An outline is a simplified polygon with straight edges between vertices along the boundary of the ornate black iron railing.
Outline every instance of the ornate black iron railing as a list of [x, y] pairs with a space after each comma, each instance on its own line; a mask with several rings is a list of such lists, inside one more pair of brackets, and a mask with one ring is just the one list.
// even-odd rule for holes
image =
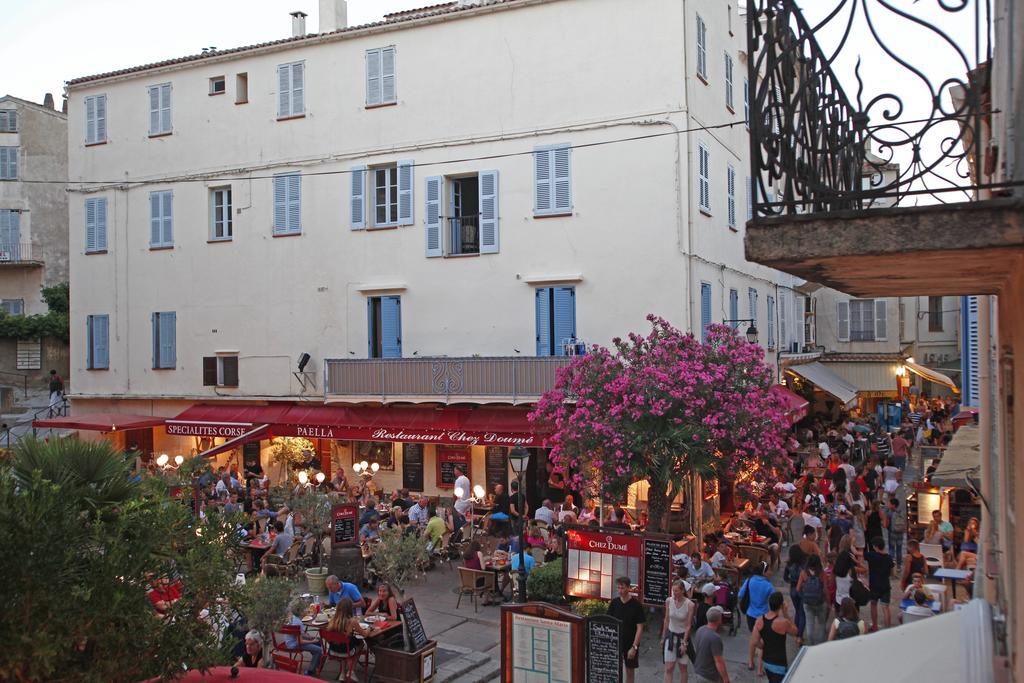
[[983, 125], [988, 114], [989, 0], [814, 0], [803, 12], [794, 0], [748, 0], [748, 74], [750, 109], [751, 170], [754, 186], [754, 219], [788, 214], [830, 212], [971, 199], [976, 188], [972, 165], [982, 159]]

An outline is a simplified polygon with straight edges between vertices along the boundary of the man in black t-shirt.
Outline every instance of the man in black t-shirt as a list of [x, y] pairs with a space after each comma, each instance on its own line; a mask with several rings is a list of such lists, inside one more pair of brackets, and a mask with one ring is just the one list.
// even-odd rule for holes
[[512, 521], [514, 531], [518, 533], [522, 520], [527, 519], [529, 508], [525, 495], [519, 491], [519, 482], [514, 480], [510, 484], [511, 493], [509, 497], [509, 515]]
[[619, 596], [612, 600], [608, 608], [608, 614], [620, 620], [621, 624], [620, 637], [620, 648], [622, 652], [626, 683], [634, 683], [636, 669], [638, 668], [638, 646], [642, 637], [645, 620], [645, 613], [643, 607], [638, 600], [633, 597], [630, 591], [631, 583], [629, 577], [620, 577], [615, 580]]
[[878, 603], [882, 602], [883, 621], [885, 628], [889, 628], [891, 624], [890, 610], [891, 592], [891, 579], [895, 565], [891, 557], [885, 550], [885, 545], [883, 539], [877, 537], [870, 540], [871, 550], [864, 553], [864, 558], [868, 566], [869, 586], [871, 595], [870, 610], [873, 624], [872, 629], [878, 631]]

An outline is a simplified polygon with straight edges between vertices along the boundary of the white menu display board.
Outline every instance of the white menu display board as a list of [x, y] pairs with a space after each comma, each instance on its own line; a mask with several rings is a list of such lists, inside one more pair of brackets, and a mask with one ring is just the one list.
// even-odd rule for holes
[[513, 683], [570, 683], [572, 676], [571, 623], [517, 613], [512, 615], [512, 635]]
[[577, 529], [570, 529], [567, 534], [565, 585], [565, 594], [572, 597], [610, 599], [616, 596], [615, 580], [619, 577], [629, 577], [632, 587], [639, 588], [641, 580], [642, 537], [608, 532]]

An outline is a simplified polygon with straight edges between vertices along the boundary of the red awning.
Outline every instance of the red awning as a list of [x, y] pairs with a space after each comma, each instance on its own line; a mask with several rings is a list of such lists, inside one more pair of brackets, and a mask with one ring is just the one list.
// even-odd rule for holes
[[[236, 674], [232, 675], [232, 667], [222, 666], [210, 668], [206, 673], [193, 669], [176, 680], [181, 682], [230, 683], [301, 683], [310, 681], [308, 677], [280, 670], [242, 668], [237, 670]], [[143, 683], [157, 683], [163, 679], [155, 678]]]
[[41, 419], [33, 421], [33, 426], [37, 428], [47, 428], [109, 432], [113, 431], [149, 428], [164, 425], [165, 418], [152, 416], [117, 413], [89, 413], [85, 414]]
[[547, 426], [529, 422], [526, 409], [477, 408], [355, 407], [289, 404], [285, 405], [240, 406], [198, 405], [167, 421], [167, 433], [172, 435], [226, 437], [230, 438], [245, 437], [256, 427], [269, 424], [269, 432], [276, 436], [293, 436], [345, 440], [373, 440], [466, 445], [543, 446], [544, 436], [551, 432]]
[[261, 438], [269, 432], [270, 425], [264, 424], [252, 428], [241, 436], [229, 439], [222, 444], [207, 450], [199, 454], [199, 457], [211, 457], [220, 453], [228, 451], [252, 440]]
[[775, 385], [770, 388], [770, 393], [781, 403], [790, 424], [795, 424], [804, 418], [808, 414], [809, 402], [803, 397], [795, 393], [781, 385]]

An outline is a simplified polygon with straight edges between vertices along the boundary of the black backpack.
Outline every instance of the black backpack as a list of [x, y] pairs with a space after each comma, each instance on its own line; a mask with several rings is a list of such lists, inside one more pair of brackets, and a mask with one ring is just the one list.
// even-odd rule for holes
[[824, 587], [820, 576], [812, 574], [808, 574], [799, 593], [802, 602], [807, 605], [812, 606], [821, 606], [824, 602]]
[[860, 635], [860, 630], [858, 622], [848, 620], [844, 618], [840, 618], [836, 631], [836, 639], [838, 640], [853, 637]]

